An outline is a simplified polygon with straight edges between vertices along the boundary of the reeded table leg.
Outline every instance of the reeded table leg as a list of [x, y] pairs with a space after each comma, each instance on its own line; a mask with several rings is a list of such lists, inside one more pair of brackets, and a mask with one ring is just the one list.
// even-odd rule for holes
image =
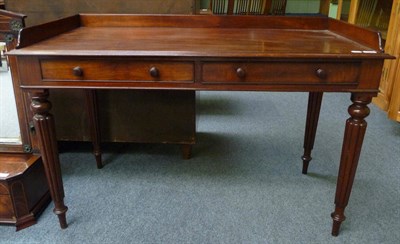
[[40, 150], [51, 195], [55, 206], [53, 212], [58, 216], [60, 225], [62, 229], [67, 228], [66, 213], [68, 209], [64, 204], [64, 191], [58, 154], [56, 137], [53, 117], [49, 112], [51, 108], [51, 104], [47, 99], [49, 95], [48, 90], [34, 90], [30, 92], [31, 96], [31, 108], [34, 114], [33, 120], [37, 134]]
[[319, 117], [321, 105], [323, 94], [322, 92], [309, 92], [308, 106], [306, 124], [304, 142], [304, 154], [302, 157], [303, 162], [303, 166], [302, 173], [307, 174], [309, 162], [312, 160], [311, 154], [314, 144], [315, 138]]
[[98, 114], [98, 109], [97, 94], [95, 90], [85, 90], [86, 96], [86, 102], [88, 114], [90, 133], [91, 140], [93, 145], [93, 152], [95, 156], [98, 170], [99, 169], [103, 167], [102, 160], [101, 145], [101, 136], [99, 119]]
[[371, 94], [365, 93], [353, 93], [351, 97], [353, 104], [347, 109], [351, 117], [346, 122], [346, 124], [341, 158], [335, 198], [335, 210], [331, 215], [333, 220], [332, 235], [336, 237], [339, 233], [340, 225], [345, 219], [344, 211], [348, 203], [357, 167], [362, 145], [365, 132], [367, 127], [367, 122], [363, 119], [368, 116], [370, 111], [367, 106], [371, 101], [372, 97]]

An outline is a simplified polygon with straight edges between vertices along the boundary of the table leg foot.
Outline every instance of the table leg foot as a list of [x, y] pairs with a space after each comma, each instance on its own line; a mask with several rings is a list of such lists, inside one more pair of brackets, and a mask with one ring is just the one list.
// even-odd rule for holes
[[331, 231], [332, 236], [338, 236], [339, 234], [341, 224], [346, 218], [344, 214], [344, 209], [335, 209], [335, 212], [332, 213], [331, 216], [333, 220], [332, 229], [332, 233]]
[[98, 170], [99, 169], [103, 168], [102, 157], [101, 153], [99, 153], [95, 152], [94, 155], [95, 153], [95, 157]]
[[308, 169], [309, 163], [310, 162], [312, 158], [310, 157], [303, 156], [302, 158], [303, 162], [302, 174], [306, 174], [308, 173]]
[[68, 226], [66, 219], [66, 213], [68, 209], [67, 207], [62, 204], [64, 206], [56, 208], [55, 208], [53, 212], [57, 215], [59, 220], [60, 226], [62, 229], [66, 229]]

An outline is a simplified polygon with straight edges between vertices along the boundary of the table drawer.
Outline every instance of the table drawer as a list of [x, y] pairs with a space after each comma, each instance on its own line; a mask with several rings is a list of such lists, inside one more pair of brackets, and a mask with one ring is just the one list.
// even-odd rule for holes
[[133, 81], [144, 82], [151, 81], [174, 82], [193, 82], [194, 66], [192, 62], [178, 62], [142, 61], [118, 59], [105, 60], [103, 59], [58, 60], [52, 59], [44, 59], [40, 61], [41, 72], [42, 72], [42, 80], [59, 80], [82, 81], [88, 80], [97, 81]]
[[323, 84], [332, 83], [356, 83], [358, 79], [360, 67], [360, 63], [352, 62], [337, 63], [335, 62], [330, 63], [308, 62], [247, 62], [230, 62], [226, 63], [214, 62], [208, 62], [202, 64], [202, 83], [239, 83], [282, 84], [288, 83], [309, 84], [319, 83]]

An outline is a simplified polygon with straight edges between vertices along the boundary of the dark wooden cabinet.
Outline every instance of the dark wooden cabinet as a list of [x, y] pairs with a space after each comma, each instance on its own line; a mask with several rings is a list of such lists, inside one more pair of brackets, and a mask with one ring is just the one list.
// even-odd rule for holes
[[40, 156], [29, 154], [6, 154], [0, 153], [0, 224], [15, 224], [17, 231], [35, 224], [38, 216], [47, 206], [51, 200], [42, 161]]

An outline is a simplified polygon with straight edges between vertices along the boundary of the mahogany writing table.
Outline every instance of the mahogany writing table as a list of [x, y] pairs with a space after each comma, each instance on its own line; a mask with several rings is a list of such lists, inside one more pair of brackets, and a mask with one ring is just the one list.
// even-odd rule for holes
[[349, 199], [367, 124], [364, 119], [369, 113], [368, 105], [377, 93], [384, 59], [393, 58], [382, 52], [380, 34], [325, 17], [220, 16], [112, 15], [82, 14], [45, 24], [24, 29], [20, 32], [18, 48], [11, 53], [22, 88], [31, 94], [31, 108], [52, 198], [55, 204], [54, 212], [58, 215], [61, 228], [67, 228], [66, 215], [67, 208], [64, 204], [64, 193], [54, 128], [54, 121], [50, 112], [51, 104], [48, 100], [50, 88], [109, 89], [211, 90], [238, 91], [297, 91], [309, 92], [309, 102], [304, 143], [303, 172], [306, 175], [314, 142], [323, 92], [351, 92], [351, 104], [348, 110], [350, 116], [346, 124], [335, 199], [335, 209], [331, 216], [333, 220], [332, 235], [338, 236], [340, 225], [345, 219], [344, 211]]

